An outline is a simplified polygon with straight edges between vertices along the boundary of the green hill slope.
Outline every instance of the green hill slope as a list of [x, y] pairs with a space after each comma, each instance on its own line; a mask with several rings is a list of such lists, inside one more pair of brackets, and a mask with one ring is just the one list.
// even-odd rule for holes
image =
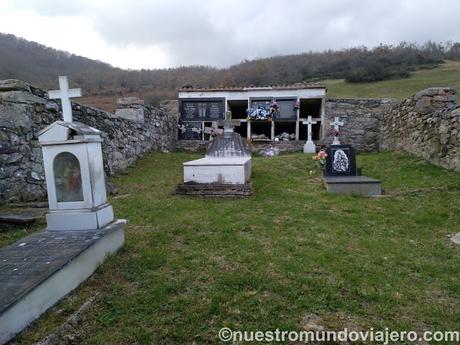
[[378, 98], [387, 97], [391, 98], [404, 99], [412, 95], [425, 88], [438, 86], [445, 87], [452, 87], [460, 92], [460, 61], [447, 61], [436, 68], [428, 70], [420, 70], [412, 73], [409, 78], [367, 83], [348, 83], [343, 80], [339, 80], [331, 79], [322, 81], [326, 84], [328, 92], [328, 97], [333, 98]]

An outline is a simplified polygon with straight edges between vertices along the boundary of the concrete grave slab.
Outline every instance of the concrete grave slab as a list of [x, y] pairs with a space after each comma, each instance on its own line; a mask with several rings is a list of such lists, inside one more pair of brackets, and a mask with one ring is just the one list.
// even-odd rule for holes
[[378, 195], [382, 195], [381, 186], [381, 181], [376, 179], [371, 178], [366, 176], [345, 176], [335, 177], [323, 176], [323, 182], [325, 185], [328, 192], [334, 193], [355, 194], [371, 196]]
[[22, 239], [7, 247], [0, 249], [0, 344], [4, 344], [62, 298], [77, 287], [92, 274], [101, 263], [110, 255], [116, 252], [124, 244], [124, 220], [119, 220], [101, 229], [86, 231], [47, 231], [36, 233]]

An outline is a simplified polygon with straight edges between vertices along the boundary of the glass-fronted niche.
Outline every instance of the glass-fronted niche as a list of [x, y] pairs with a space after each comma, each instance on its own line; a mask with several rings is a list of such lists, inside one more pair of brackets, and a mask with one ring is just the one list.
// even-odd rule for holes
[[273, 120], [296, 121], [298, 118], [298, 112], [300, 104], [296, 97], [279, 97], [275, 98], [251, 98], [249, 101], [249, 107], [247, 110], [247, 120], [265, 120], [269, 119]]
[[53, 165], [54, 174], [55, 178], [56, 196], [58, 202], [66, 202], [83, 201], [83, 194], [81, 172], [78, 158], [71, 153], [67, 152], [62, 152], [57, 155], [54, 160]]
[[178, 135], [179, 140], [208, 140], [212, 132], [211, 128], [218, 128], [219, 126], [225, 118], [225, 98], [190, 98], [179, 100], [179, 107], [180, 117]]

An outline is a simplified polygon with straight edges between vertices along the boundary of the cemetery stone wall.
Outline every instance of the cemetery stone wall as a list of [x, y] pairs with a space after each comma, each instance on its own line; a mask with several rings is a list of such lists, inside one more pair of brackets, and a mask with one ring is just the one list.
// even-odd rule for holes
[[[0, 202], [27, 201], [42, 200], [46, 198], [46, 190], [41, 149], [39, 145], [37, 135], [39, 131], [55, 121], [62, 120], [59, 101], [49, 100], [44, 91], [23, 82], [15, 80], [0, 81]], [[170, 112], [168, 104], [163, 109], [161, 104], [159, 109], [148, 106], [143, 106], [144, 114], [144, 124], [117, 117], [113, 114], [91, 107], [73, 103], [73, 120], [86, 124], [102, 131], [103, 143], [104, 169], [107, 174], [111, 175], [130, 166], [139, 157], [149, 150], [170, 151], [174, 149], [177, 135], [177, 124], [178, 118], [177, 111]]]
[[336, 116], [345, 123], [340, 132], [340, 139], [341, 143], [351, 144], [357, 150], [361, 152], [366, 151], [374, 151], [378, 150], [380, 145], [381, 129], [382, 122], [385, 114], [389, 113], [393, 108], [399, 104], [399, 101], [392, 99], [327, 99], [325, 106], [325, 121], [326, 121], [324, 137], [318, 144], [329, 145], [333, 140], [333, 131], [329, 123], [333, 121]]
[[456, 107], [455, 98], [456, 90], [449, 88], [429, 88], [422, 91], [404, 101], [390, 112], [386, 113], [383, 120], [381, 143], [381, 149], [388, 150], [404, 150], [435, 164], [450, 169], [460, 171], [460, 108]]

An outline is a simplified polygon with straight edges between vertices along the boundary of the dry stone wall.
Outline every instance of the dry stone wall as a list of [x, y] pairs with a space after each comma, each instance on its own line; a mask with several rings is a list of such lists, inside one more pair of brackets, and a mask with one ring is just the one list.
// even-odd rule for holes
[[383, 122], [381, 141], [381, 148], [389, 150], [403, 150], [423, 158], [432, 163], [450, 169], [460, 171], [460, 109], [456, 105], [455, 98], [456, 90], [449, 88], [430, 88], [420, 92], [404, 101], [390, 112], [385, 114]]
[[340, 120], [344, 122], [344, 126], [340, 129], [340, 142], [353, 145], [359, 151], [374, 151], [379, 150], [380, 143], [381, 127], [384, 115], [390, 112], [393, 108], [399, 104], [399, 101], [392, 99], [327, 99], [325, 106], [325, 123], [323, 127], [325, 130], [323, 139], [318, 144], [330, 144], [333, 140], [333, 132], [332, 128], [329, 124], [336, 117], [340, 117]]
[[[41, 200], [46, 198], [46, 188], [43, 169], [41, 148], [38, 143], [37, 135], [40, 130], [55, 121], [62, 119], [60, 103], [46, 98], [45, 92], [21, 81], [13, 80], [0, 81], [0, 202], [11, 201], [24, 201]], [[144, 122], [140, 123], [117, 117], [114, 114], [73, 102], [74, 121], [82, 122], [102, 131], [105, 170], [108, 175], [127, 168], [139, 157], [149, 150], [155, 150], [166, 152], [174, 149], [177, 135], [177, 112], [169, 113], [164, 109], [144, 106]]]

